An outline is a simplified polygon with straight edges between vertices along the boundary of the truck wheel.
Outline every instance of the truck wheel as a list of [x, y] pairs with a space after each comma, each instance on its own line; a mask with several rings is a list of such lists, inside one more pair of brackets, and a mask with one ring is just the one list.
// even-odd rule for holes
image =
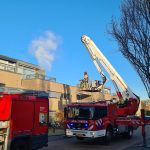
[[79, 140], [84, 140], [84, 137], [75, 137]]
[[106, 131], [105, 137], [103, 139], [105, 144], [109, 144], [111, 140], [113, 135], [113, 131], [111, 127], [108, 127]]
[[28, 142], [22, 140], [18, 140], [14, 142], [13, 141], [11, 148], [11, 150], [30, 150], [30, 145], [29, 147]]
[[124, 137], [129, 139], [132, 138], [133, 134], [133, 128], [132, 127], [128, 127], [128, 130], [125, 134], [124, 132]]

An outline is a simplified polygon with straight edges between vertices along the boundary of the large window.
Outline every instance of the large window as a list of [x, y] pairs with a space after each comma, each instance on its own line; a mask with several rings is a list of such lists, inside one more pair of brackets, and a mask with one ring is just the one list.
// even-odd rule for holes
[[15, 63], [7, 61], [1, 60], [0, 61], [0, 69], [9, 71], [14, 72], [15, 72], [15, 66], [16, 68]]
[[68, 112], [68, 118], [73, 119], [92, 119], [93, 118], [94, 108], [95, 107], [69, 107]]
[[36, 73], [35, 72], [34, 70], [23, 66], [19, 66], [18, 69], [18, 73], [25, 75], [24, 76], [28, 75], [32, 75]]
[[68, 107], [68, 118], [70, 119], [74, 119], [87, 120], [91, 120], [89, 119], [93, 120], [96, 120], [104, 117], [107, 116], [107, 107], [95, 107], [83, 106], [79, 106], [77, 107]]

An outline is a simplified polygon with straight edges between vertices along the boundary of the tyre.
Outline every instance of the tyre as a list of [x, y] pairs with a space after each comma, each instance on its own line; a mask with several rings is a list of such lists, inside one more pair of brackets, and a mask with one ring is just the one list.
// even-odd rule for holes
[[133, 127], [128, 127], [128, 131], [124, 133], [123, 137], [124, 135], [124, 137], [129, 139], [133, 137]]
[[78, 141], [79, 140], [84, 140], [84, 137], [76, 137]]
[[113, 131], [112, 127], [108, 127], [106, 130], [106, 133], [104, 138], [103, 139], [103, 140], [105, 144], [109, 144], [112, 139], [113, 135]]
[[11, 150], [31, 150], [31, 146], [30, 143], [25, 140], [17, 140], [13, 142], [11, 146]]

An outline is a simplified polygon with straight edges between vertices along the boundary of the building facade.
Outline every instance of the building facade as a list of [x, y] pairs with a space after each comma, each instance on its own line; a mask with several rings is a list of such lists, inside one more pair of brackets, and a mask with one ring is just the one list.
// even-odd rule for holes
[[0, 55], [0, 86], [10, 87], [15, 88], [21, 89], [34, 90], [45, 91], [49, 93], [49, 100], [50, 116], [54, 118], [55, 112], [62, 111], [66, 105], [67, 104], [73, 102], [83, 102], [96, 101], [102, 99], [110, 100], [111, 98], [111, 92], [110, 88], [105, 88], [104, 96], [102, 93], [98, 92], [82, 92], [75, 86], [71, 86], [69, 85], [56, 82], [56, 79], [51, 77], [47, 77], [45, 74], [45, 70], [42, 68], [36, 65], [19, 60], [7, 57], [7, 56]]

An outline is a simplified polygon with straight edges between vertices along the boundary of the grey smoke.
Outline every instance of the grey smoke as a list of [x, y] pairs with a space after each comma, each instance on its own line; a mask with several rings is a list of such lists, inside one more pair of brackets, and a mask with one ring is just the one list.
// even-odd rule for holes
[[40, 36], [37, 38], [33, 40], [32, 41], [30, 45], [30, 49], [29, 51], [35, 56], [37, 60], [39, 65], [43, 67], [47, 70], [51, 70], [52, 64], [53, 60], [54, 62], [56, 52], [58, 47], [59, 46], [61, 42], [61, 38], [60, 37], [55, 35], [54, 33], [50, 31], [45, 31], [47, 32], [44, 32], [42, 36]]

